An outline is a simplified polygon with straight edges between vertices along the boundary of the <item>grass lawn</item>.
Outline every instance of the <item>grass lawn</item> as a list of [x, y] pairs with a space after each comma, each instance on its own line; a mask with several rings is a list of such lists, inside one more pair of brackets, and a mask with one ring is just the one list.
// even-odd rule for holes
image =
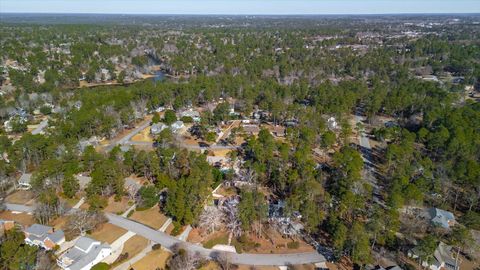
[[96, 230], [91, 233], [90, 236], [95, 239], [102, 242], [106, 242], [109, 244], [113, 243], [114, 241], [127, 232], [127, 231], [121, 228], [116, 226], [109, 223], [105, 223], [105, 224], [100, 225], [100, 227]]
[[139, 261], [132, 265], [133, 270], [149, 270], [158, 268], [163, 269], [167, 266], [166, 265], [167, 261], [171, 254], [168, 252], [161, 249], [153, 251], [150, 252], [144, 257]]
[[159, 206], [155, 206], [151, 208], [143, 211], [135, 211], [130, 217], [130, 219], [134, 220], [141, 223], [151, 227], [152, 228], [157, 230], [162, 227], [162, 226], [168, 218], [160, 212]]
[[221, 267], [216, 263], [212, 261], [208, 261], [207, 263], [199, 268], [199, 270], [221, 270]]
[[4, 212], [0, 212], [0, 219], [7, 220], [12, 220], [24, 226], [29, 226], [35, 223], [35, 220], [33, 216], [25, 213], [21, 213], [15, 214], [10, 211], [2, 211]]
[[228, 234], [226, 233], [217, 236], [207, 241], [203, 244], [204, 247], [209, 249], [218, 244], [220, 244], [224, 245], [228, 244]]
[[141, 236], [137, 235], [136, 235], [131, 238], [125, 242], [122, 252], [122, 254], [124, 253], [128, 253], [130, 258], [134, 257], [136, 255], [141, 251], [147, 247], [149, 240]]
[[108, 198], [108, 204], [106, 208], [103, 210], [106, 212], [117, 214], [121, 214], [125, 212], [129, 207], [128, 202], [128, 198], [124, 197], [122, 197], [120, 201], [116, 202], [114, 199], [114, 196], [110, 196], [112, 197]]
[[65, 225], [68, 220], [67, 216], [63, 216], [59, 217], [50, 222], [50, 225], [54, 227], [56, 229], [63, 229]]
[[6, 201], [7, 203], [18, 204], [27, 204], [27, 202], [30, 206], [32, 203], [33, 202], [29, 202], [34, 198], [33, 192], [25, 190], [18, 190], [6, 197]]

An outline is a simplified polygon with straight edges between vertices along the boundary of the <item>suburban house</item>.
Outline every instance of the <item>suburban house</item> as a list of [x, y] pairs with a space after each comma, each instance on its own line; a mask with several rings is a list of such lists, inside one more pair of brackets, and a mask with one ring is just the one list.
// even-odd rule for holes
[[90, 269], [110, 255], [112, 250], [110, 246], [106, 244], [103, 244], [100, 242], [87, 237], [80, 237], [72, 248], [69, 249], [58, 258], [57, 261], [58, 266], [65, 270], [86, 270]]
[[201, 120], [200, 113], [197, 111], [190, 108], [190, 109], [180, 112], [180, 118], [184, 117], [188, 117], [192, 118], [194, 122], [200, 122]]
[[178, 121], [174, 122], [171, 126], [171, 128], [173, 132], [177, 132], [185, 127], [184, 123], [181, 121]]
[[436, 208], [430, 208], [428, 211], [432, 224], [448, 229], [456, 223], [455, 218], [453, 214], [451, 212]]
[[[452, 251], [452, 246], [447, 245], [441, 241], [435, 251], [433, 255], [433, 260], [429, 263], [424, 261], [422, 264], [423, 267], [427, 267], [432, 270], [460, 270], [460, 262], [457, 263]], [[414, 259], [419, 259], [418, 251], [416, 247], [408, 252], [408, 256]]]
[[78, 180], [80, 188], [80, 189], [84, 190], [90, 182], [92, 178], [89, 176], [85, 176], [81, 174], [78, 174], [74, 177]]
[[56, 230], [52, 227], [38, 224], [33, 224], [33, 225], [24, 230], [25, 236], [25, 242], [30, 245], [34, 245], [49, 250], [53, 249], [56, 246], [61, 244], [65, 242], [65, 238], [63, 230]]
[[32, 174], [25, 173], [19, 178], [18, 182], [17, 189], [26, 190], [30, 189], [31, 188], [31, 184], [30, 184], [32, 176]]
[[150, 129], [150, 133], [153, 135], [157, 135], [158, 134], [162, 131], [168, 127], [165, 124], [161, 123], [156, 123], [152, 125]]

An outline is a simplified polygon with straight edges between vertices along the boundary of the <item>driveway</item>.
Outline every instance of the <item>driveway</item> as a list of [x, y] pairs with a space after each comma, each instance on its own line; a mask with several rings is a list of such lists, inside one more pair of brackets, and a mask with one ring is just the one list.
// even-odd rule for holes
[[[131, 220], [123, 218], [114, 214], [106, 213], [110, 223], [111, 223], [124, 229], [131, 231], [163, 246], [170, 249], [177, 245], [178, 245], [192, 253], [196, 253], [203, 257], [216, 258], [223, 252], [204, 248], [198, 245], [182, 241], [176, 238]], [[277, 266], [295, 264], [306, 264], [311, 263], [324, 262], [325, 260], [324, 256], [316, 252], [303, 253], [287, 254], [245, 254], [227, 253], [232, 263], [250, 265], [275, 265]]]
[[22, 205], [18, 204], [14, 204], [6, 203], [5, 206], [6, 210], [17, 212], [33, 213], [34, 209], [34, 207], [30, 206]]
[[138, 126], [128, 133], [128, 134], [121, 138], [111, 142], [105, 149], [106, 151], [110, 151], [111, 150], [117, 145], [127, 144], [130, 140], [132, 138], [137, 134], [149, 126], [151, 122], [150, 120], [145, 120], [142, 124]]
[[45, 120], [42, 120], [38, 126], [38, 128], [37, 126], [34, 130], [33, 129], [31, 133], [34, 135], [41, 134], [43, 131], [48, 125], [48, 119], [43, 119]]

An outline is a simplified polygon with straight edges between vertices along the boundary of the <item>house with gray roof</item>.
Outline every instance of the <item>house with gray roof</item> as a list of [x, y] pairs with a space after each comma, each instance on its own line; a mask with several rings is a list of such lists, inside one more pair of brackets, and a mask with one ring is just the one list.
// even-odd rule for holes
[[74, 246], [61, 255], [57, 260], [57, 265], [65, 270], [88, 270], [103, 260], [110, 255], [112, 251], [110, 246], [107, 244], [103, 244], [99, 241], [86, 237], [80, 237], [76, 242]]
[[152, 125], [150, 129], [150, 133], [153, 135], [157, 135], [158, 134], [165, 129], [169, 127], [162, 123], [156, 123]]
[[448, 211], [436, 208], [430, 208], [428, 211], [432, 224], [439, 226], [443, 228], [448, 229], [456, 223], [455, 219], [454, 214]]
[[[454, 252], [452, 251], [452, 247], [442, 242], [440, 242], [434, 252], [433, 256], [433, 260], [430, 262], [422, 261], [422, 266], [432, 270], [460, 270], [460, 259], [458, 263], [454, 256]], [[408, 256], [414, 259], [419, 259], [419, 253], [417, 248], [414, 248], [408, 252]]]
[[51, 250], [56, 246], [62, 244], [65, 240], [64, 232], [61, 230], [56, 230], [52, 227], [39, 224], [34, 224], [24, 230], [25, 238], [25, 243], [30, 245], [34, 245], [43, 248], [47, 250]]

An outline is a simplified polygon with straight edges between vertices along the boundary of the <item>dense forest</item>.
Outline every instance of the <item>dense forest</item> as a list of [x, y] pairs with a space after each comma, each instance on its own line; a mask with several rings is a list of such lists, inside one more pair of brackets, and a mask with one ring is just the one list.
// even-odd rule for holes
[[[422, 248], [424, 259], [430, 258], [439, 241], [447, 242], [466, 253], [473, 240], [470, 229], [480, 230], [480, 103], [467, 95], [480, 89], [480, 29], [468, 22], [424, 28], [411, 24], [363, 22], [338, 19], [317, 28], [297, 26], [286, 28], [267, 25], [263, 27], [175, 28], [165, 30], [156, 27], [68, 24], [64, 25], [12, 24], [3, 23], [0, 27], [3, 93], [0, 97], [0, 120], [5, 121], [20, 107], [28, 113], [40, 108], [50, 118], [46, 134], [32, 134], [25, 132], [27, 124], [12, 118], [12, 131], [0, 130], [0, 178], [11, 184], [21, 172], [33, 172], [33, 188], [39, 204], [38, 219], [45, 222], [62, 214], [62, 203], [56, 194], [72, 198], [80, 188], [74, 174], [85, 173], [93, 178], [85, 190], [91, 211], [101, 211], [107, 204], [108, 196], [128, 196], [123, 178], [133, 173], [149, 180], [136, 197], [139, 207], [149, 208], [161, 201], [162, 210], [173, 219], [176, 228], [189, 224], [199, 224], [209, 195], [219, 183], [247, 177], [253, 188], [241, 188], [237, 216], [240, 226], [232, 229], [259, 234], [267, 221], [264, 189], [286, 203], [287, 213], [300, 213], [306, 232], [324, 245], [331, 247], [336, 261], [347, 255], [355, 265], [362, 266], [374, 262], [373, 253], [406, 251], [414, 243]], [[285, 140], [276, 140], [268, 130], [262, 128], [257, 136], [248, 136], [242, 146], [231, 156], [241, 160], [240, 173], [225, 172], [208, 165], [205, 154], [190, 152], [177, 145], [168, 129], [155, 138], [159, 146], [154, 151], [134, 150], [123, 151], [117, 146], [107, 153], [97, 151], [91, 146], [80, 148], [81, 142], [93, 137], [112, 139], [125, 130], [133, 127], [158, 107], [168, 107], [175, 111], [189, 106], [201, 107], [217, 101], [215, 110], [202, 112], [202, 120], [198, 125], [205, 130], [232, 119], [223, 100], [230, 100], [236, 112], [247, 119], [255, 111], [269, 112], [261, 121], [286, 126]], [[404, 211], [419, 204], [453, 211], [462, 225], [447, 232], [427, 226], [417, 226], [402, 218]], [[352, 138], [366, 127], [371, 140], [379, 146], [372, 149], [376, 183], [372, 184], [365, 175], [361, 149]], [[170, 76], [166, 81], [141, 80], [135, 73], [153, 73], [153, 65]], [[336, 117], [340, 132], [331, 132], [325, 116]], [[319, 162], [312, 150], [319, 148], [329, 162]], [[355, 114], [363, 114], [365, 121], [355, 126], [350, 121]], [[103, 84], [92, 88], [79, 88], [82, 82]], [[380, 118], [389, 118], [395, 125], [382, 125]], [[55, 107], [55, 112], [44, 107], [47, 103]], [[122, 85], [104, 85], [113, 81]], [[414, 31], [415, 37], [404, 34]]]

